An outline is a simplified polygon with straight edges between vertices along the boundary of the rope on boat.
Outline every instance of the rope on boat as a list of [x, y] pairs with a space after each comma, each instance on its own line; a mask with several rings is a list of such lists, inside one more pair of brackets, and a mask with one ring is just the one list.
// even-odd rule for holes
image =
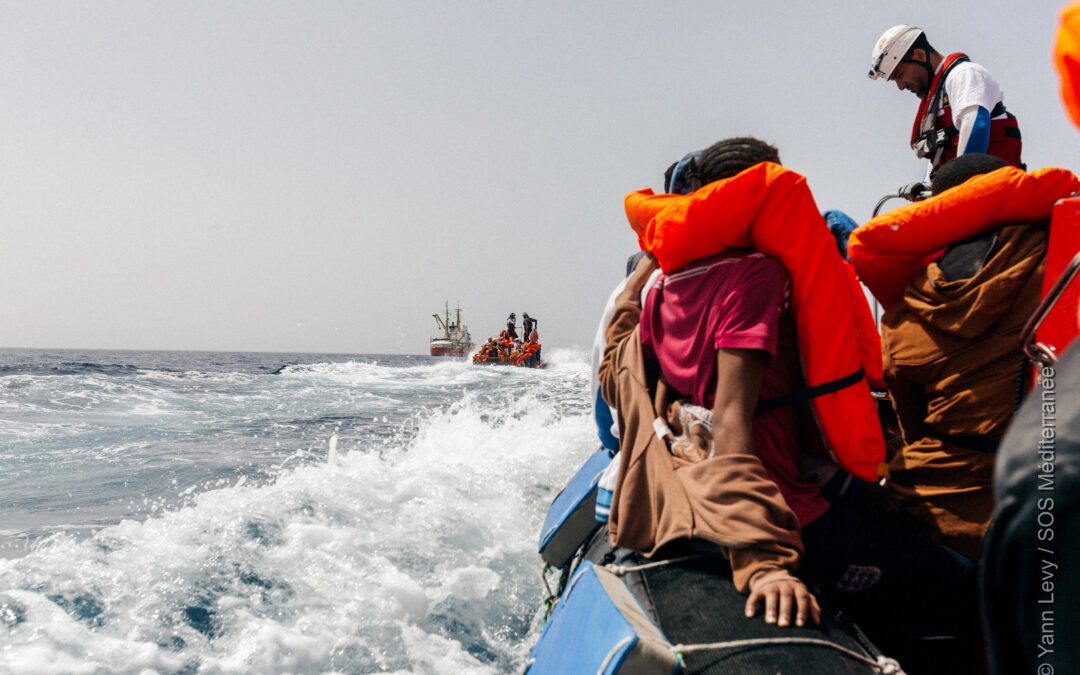
[[673, 564], [715, 556], [708, 554], [697, 554], [636, 565], [619, 565], [612, 563], [604, 565], [607, 570], [620, 577], [632, 572], [643, 571], [641, 570], [667, 566]]
[[545, 606], [544, 623], [546, 624], [552, 613], [554, 608], [554, 605], [557, 601], [557, 596], [554, 594], [548, 581], [547, 574], [551, 569], [551, 565], [545, 565], [542, 571], [542, 579], [548, 595], [543, 600]]
[[702, 651], [732, 649], [743, 647], [762, 647], [778, 645], [806, 645], [819, 646], [834, 649], [853, 659], [860, 661], [879, 671], [884, 675], [905, 675], [899, 663], [894, 659], [881, 655], [874, 660], [845, 647], [822, 639], [794, 637], [790, 638], [762, 638], [746, 639], [712, 643], [685, 645], [674, 645], [669, 648], [681, 658], [682, 654]]

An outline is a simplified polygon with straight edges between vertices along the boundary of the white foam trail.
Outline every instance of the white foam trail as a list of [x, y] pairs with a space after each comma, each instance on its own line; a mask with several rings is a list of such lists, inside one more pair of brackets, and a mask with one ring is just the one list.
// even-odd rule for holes
[[519, 670], [539, 628], [535, 620], [542, 595], [535, 539], [549, 501], [595, 445], [586, 407], [587, 365], [569, 358], [550, 372], [477, 373], [502, 389], [474, 391], [452, 406], [427, 414], [407, 444], [349, 445], [331, 434], [327, 462], [288, 467], [270, 484], [239, 483], [195, 495], [190, 506], [139, 522], [125, 521], [83, 540], [57, 535], [23, 558], [0, 561], [0, 673], [287, 672], [503, 673]]

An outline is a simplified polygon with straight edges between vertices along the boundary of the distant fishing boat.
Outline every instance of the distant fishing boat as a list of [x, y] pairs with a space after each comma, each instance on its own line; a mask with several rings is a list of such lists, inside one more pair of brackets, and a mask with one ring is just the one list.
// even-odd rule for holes
[[447, 302], [444, 307], [444, 316], [432, 314], [443, 335], [430, 338], [430, 354], [434, 356], [466, 356], [474, 345], [467, 327], [461, 322], [461, 307], [456, 308], [456, 319], [452, 321]]

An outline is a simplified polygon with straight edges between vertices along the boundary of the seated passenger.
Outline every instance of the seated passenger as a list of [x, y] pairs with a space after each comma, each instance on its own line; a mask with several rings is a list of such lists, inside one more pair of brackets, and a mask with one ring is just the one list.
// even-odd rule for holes
[[518, 365], [522, 365], [526, 367], [534, 367], [539, 365], [539, 356], [541, 345], [531, 340], [526, 346]]
[[[1080, 181], [1063, 169], [1048, 169], [1027, 173], [987, 154], [962, 155], [942, 167], [934, 179], [932, 198], [881, 215], [853, 232], [848, 249], [859, 275], [886, 309], [881, 326], [885, 374], [903, 437], [903, 447], [891, 457], [889, 486], [908, 511], [924, 524], [930, 537], [977, 561], [993, 508], [992, 478], [997, 448], [1011, 420], [1028, 368], [1019, 341], [1020, 332], [1039, 303], [1045, 264], [1049, 219], [1053, 203], [1080, 188]], [[945, 253], [928, 264], [922, 262], [943, 249]]]
[[[640, 192], [627, 196], [627, 213], [640, 241], [652, 254], [639, 264], [616, 299], [599, 374], [604, 397], [618, 411], [621, 456], [609, 525], [613, 544], [654, 554], [664, 545], [689, 537], [723, 546], [737, 589], [750, 593], [746, 613], [764, 596], [767, 620], [789, 621], [775, 606], [797, 607], [796, 623], [816, 617], [818, 606], [794, 574], [795, 570], [867, 609], [886, 612], [914, 638], [952, 638], [975, 626], [974, 581], [971, 563], [911, 532], [864, 516], [858, 501], [858, 482], [837, 467], [814, 440], [824, 428], [826, 444], [845, 468], [865, 480], [877, 479], [885, 448], [864, 372], [880, 375], [880, 353], [864, 297], [842, 259], [802, 177], [779, 166], [777, 149], [754, 138], [736, 138], [716, 143], [686, 165], [684, 179], [693, 193], [684, 197]], [[683, 450], [674, 450], [658, 440], [657, 418], [674, 420], [672, 402], [682, 398], [712, 413], [711, 446], [695, 431]], [[641, 294], [658, 263], [664, 270], [642, 301]], [[808, 398], [818, 417], [809, 419]]]

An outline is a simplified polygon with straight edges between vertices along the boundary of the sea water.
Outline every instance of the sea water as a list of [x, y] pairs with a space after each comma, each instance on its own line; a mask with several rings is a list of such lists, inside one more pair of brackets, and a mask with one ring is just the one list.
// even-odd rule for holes
[[596, 447], [587, 407], [589, 367], [585, 353], [554, 350], [544, 370], [473, 366], [464, 358], [352, 355], [0, 350], [0, 673], [502, 673], [520, 671], [539, 632], [544, 588], [536, 542], [546, 508], [566, 480]]

